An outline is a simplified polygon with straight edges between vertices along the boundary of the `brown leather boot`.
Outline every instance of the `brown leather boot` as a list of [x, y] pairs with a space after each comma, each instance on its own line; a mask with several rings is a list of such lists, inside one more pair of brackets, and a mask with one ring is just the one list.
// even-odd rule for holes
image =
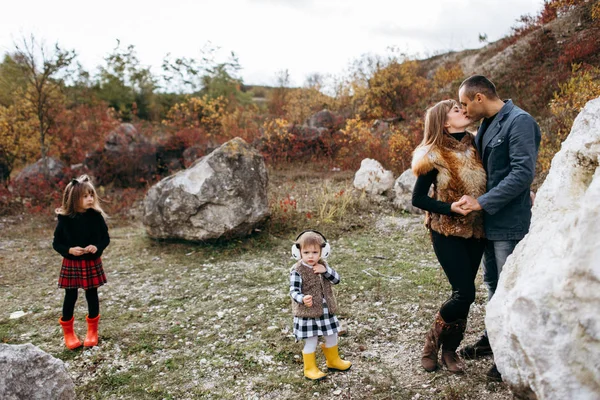
[[442, 347], [442, 364], [447, 368], [449, 372], [459, 374], [464, 373], [464, 364], [456, 352], [463, 338], [467, 320], [460, 319], [448, 324], [444, 322], [442, 332], [440, 335], [440, 340]]
[[434, 322], [432, 326], [426, 335], [424, 348], [423, 348], [421, 364], [426, 371], [431, 372], [435, 371], [438, 367], [438, 356], [440, 345], [439, 336], [442, 331], [444, 322], [438, 310], [436, 314]]

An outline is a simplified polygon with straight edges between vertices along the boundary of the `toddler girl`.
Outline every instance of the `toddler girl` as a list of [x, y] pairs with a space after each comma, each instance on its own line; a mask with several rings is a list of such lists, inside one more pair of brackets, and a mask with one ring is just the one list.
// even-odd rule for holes
[[294, 334], [297, 340], [304, 339], [305, 343], [303, 351], [304, 375], [309, 380], [322, 380], [326, 375], [316, 366], [316, 349], [319, 336], [323, 336], [326, 342], [320, 346], [326, 358], [326, 364], [329, 370], [347, 371], [351, 366], [351, 362], [340, 359], [338, 352], [338, 340], [339, 322], [335, 315], [337, 306], [331, 285], [340, 283], [340, 278], [337, 272], [323, 260], [331, 253], [329, 244], [323, 235], [317, 231], [309, 230], [300, 233], [292, 247], [292, 254], [298, 261], [292, 268], [290, 274], [290, 294], [292, 298], [292, 309], [294, 316]]

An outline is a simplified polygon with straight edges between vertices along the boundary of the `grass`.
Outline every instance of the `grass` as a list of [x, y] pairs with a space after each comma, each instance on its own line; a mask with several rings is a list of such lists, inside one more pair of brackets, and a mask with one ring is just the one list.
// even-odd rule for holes
[[[101, 302], [100, 344], [91, 350], [65, 350], [58, 321], [63, 293], [55, 287], [61, 258], [50, 248], [53, 218], [16, 216], [1, 218], [3, 234], [0, 244], [0, 340], [10, 344], [32, 343], [66, 362], [80, 399], [303, 399], [315, 397], [350, 399], [435, 399], [508, 399], [512, 396], [503, 384], [486, 384], [484, 375], [492, 360], [467, 361], [468, 373], [458, 378], [443, 371], [431, 374], [422, 371], [419, 363], [423, 336], [439, 306], [449, 294], [448, 283], [439, 268], [420, 218], [393, 211], [386, 201], [371, 202], [362, 194], [351, 191], [351, 175], [298, 170], [270, 172], [270, 196], [276, 200], [290, 196], [297, 200], [296, 215], [314, 212], [315, 218], [281, 220], [277, 214], [258, 232], [247, 238], [228, 242], [198, 243], [150, 240], [137, 219], [114, 217], [110, 223], [112, 241], [103, 258], [109, 283], [99, 290]], [[338, 315], [348, 333], [340, 338], [340, 353], [354, 364], [348, 373], [333, 373], [324, 381], [316, 384], [302, 378], [301, 345], [293, 340], [287, 275], [292, 264], [288, 250], [298, 231], [308, 228], [320, 229], [329, 239], [333, 248], [329, 263], [339, 271], [343, 281], [335, 287], [341, 310]], [[482, 329], [485, 293], [480, 287], [465, 340], [473, 341]], [[76, 330], [82, 337], [85, 333], [86, 300], [81, 292], [76, 308]], [[20, 319], [9, 320], [9, 314], [20, 309], [29, 313]], [[317, 360], [324, 368], [324, 358], [318, 351]]]

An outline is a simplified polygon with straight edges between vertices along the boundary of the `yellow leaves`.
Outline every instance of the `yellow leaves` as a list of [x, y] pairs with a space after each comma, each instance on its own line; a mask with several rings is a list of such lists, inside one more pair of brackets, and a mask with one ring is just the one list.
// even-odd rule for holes
[[591, 16], [593, 20], [600, 20], [600, 1], [592, 6], [591, 12]]
[[550, 108], [552, 113], [561, 124], [558, 134], [563, 140], [568, 134], [575, 118], [588, 101], [600, 96], [600, 68], [594, 67], [584, 68], [579, 64], [574, 64], [572, 68], [572, 77], [565, 83], [559, 85], [560, 93], [555, 93], [553, 100], [550, 103]]
[[403, 171], [407, 169], [409, 165], [411, 156], [413, 149], [413, 145], [407, 136], [407, 134], [398, 128], [392, 128], [392, 134], [390, 137], [388, 142], [390, 155], [390, 159], [393, 169]]
[[434, 85], [438, 88], [443, 89], [450, 85], [454, 82], [463, 79], [464, 75], [462, 69], [458, 63], [452, 63], [452, 64], [441, 66], [436, 70], [433, 79]]
[[38, 132], [39, 126], [38, 118], [29, 102], [25, 100], [23, 96], [17, 96], [15, 100], [14, 104], [8, 107], [4, 107], [0, 106], [0, 147], [8, 158], [13, 162], [21, 160], [24, 164], [38, 160], [40, 152]]
[[562, 142], [569, 135], [573, 122], [587, 102], [600, 96], [600, 68], [587, 66], [589, 67], [585, 68], [580, 64], [573, 64], [571, 78], [563, 84], [559, 84], [560, 92], [554, 94], [554, 98], [550, 103], [550, 108], [556, 127], [556, 131], [549, 134], [547, 133], [543, 135], [538, 158], [538, 165], [542, 172], [547, 171], [550, 167], [551, 160], [559, 149]]
[[301, 124], [311, 115], [315, 112], [325, 108], [331, 108], [333, 100], [331, 97], [325, 95], [315, 88], [311, 88], [307, 89], [291, 89], [288, 94], [287, 102], [283, 107], [286, 117], [291, 122]]
[[262, 128], [263, 132], [263, 147], [267, 157], [274, 161], [287, 161], [290, 157], [291, 147], [294, 137], [289, 128], [289, 123], [286, 119], [279, 118], [265, 121]]
[[419, 75], [419, 66], [416, 60], [406, 60], [401, 63], [394, 61], [387, 66], [377, 70], [369, 80], [369, 89], [366, 93], [366, 99], [360, 110], [363, 115], [369, 118], [394, 118], [402, 116], [405, 112], [415, 106], [422, 99], [423, 93], [429, 93], [427, 80], [423, 77]]
[[189, 97], [185, 102], [176, 104], [171, 108], [167, 114], [167, 119], [162, 122], [166, 125], [175, 127], [179, 129], [190, 128], [203, 128], [207, 131], [209, 136], [217, 137], [222, 131], [222, 122], [226, 111], [227, 103], [226, 99], [221, 96], [214, 98], [210, 98], [207, 94], [202, 97]]

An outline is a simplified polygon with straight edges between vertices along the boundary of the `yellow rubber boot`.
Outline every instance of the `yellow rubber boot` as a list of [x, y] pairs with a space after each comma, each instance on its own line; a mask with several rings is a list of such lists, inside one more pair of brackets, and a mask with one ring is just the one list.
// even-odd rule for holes
[[92, 347], [98, 345], [98, 326], [100, 315], [96, 317], [91, 319], [87, 316], [86, 317], [88, 328], [86, 337], [84, 340], [84, 347]]
[[308, 379], [317, 381], [322, 379], [326, 377], [326, 374], [319, 370], [316, 364], [316, 354], [315, 352], [307, 354], [303, 352], [304, 370], [304, 376]]
[[328, 348], [325, 347], [325, 344], [322, 344], [321, 347], [324, 354], [326, 358], [326, 364], [329, 370], [346, 371], [352, 366], [352, 362], [342, 360], [339, 356], [338, 349], [338, 345]]
[[77, 348], [82, 345], [80, 341], [77, 337], [74, 332], [73, 326], [74, 322], [74, 316], [68, 321], [63, 321], [61, 316], [61, 318], [59, 318], [59, 322], [63, 330], [65, 344], [68, 348], [72, 350]]

